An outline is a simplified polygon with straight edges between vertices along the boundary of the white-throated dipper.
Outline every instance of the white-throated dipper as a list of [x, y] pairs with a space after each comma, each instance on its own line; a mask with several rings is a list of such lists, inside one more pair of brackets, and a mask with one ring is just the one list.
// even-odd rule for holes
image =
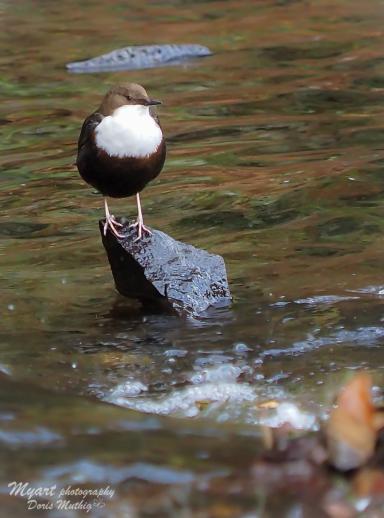
[[138, 230], [138, 240], [144, 232], [151, 233], [144, 225], [139, 194], [146, 184], [159, 175], [165, 161], [166, 147], [159, 121], [152, 107], [162, 102], [150, 99], [145, 89], [137, 84], [131, 83], [113, 86], [105, 96], [98, 110], [84, 120], [78, 142], [77, 167], [82, 178], [100, 192], [104, 197], [106, 219], [104, 229], [104, 235], [109, 227], [115, 236], [120, 238], [125, 237], [115, 228], [123, 226], [109, 212], [107, 196], [118, 198], [137, 195], [138, 219], [134, 225]]

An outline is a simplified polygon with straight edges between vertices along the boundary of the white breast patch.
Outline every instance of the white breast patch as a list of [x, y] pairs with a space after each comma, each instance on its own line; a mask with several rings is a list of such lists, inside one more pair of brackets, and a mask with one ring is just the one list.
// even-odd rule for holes
[[145, 157], [150, 155], [157, 150], [162, 140], [162, 132], [159, 126], [150, 114], [148, 106], [136, 105], [125, 105], [115, 110], [113, 114], [104, 118], [96, 128], [95, 133], [95, 138], [97, 147], [101, 148], [111, 156], [115, 156], [120, 158], [127, 157]]

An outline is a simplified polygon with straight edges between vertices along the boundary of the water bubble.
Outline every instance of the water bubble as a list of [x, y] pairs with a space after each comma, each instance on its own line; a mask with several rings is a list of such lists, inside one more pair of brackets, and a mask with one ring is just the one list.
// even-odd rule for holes
[[167, 357], [179, 357], [181, 358], [186, 356], [188, 352], [188, 351], [181, 349], [169, 349], [165, 351], [164, 354]]
[[240, 342], [234, 344], [233, 349], [236, 353], [244, 353], [252, 350], [247, 346], [247, 344]]
[[109, 397], [112, 400], [122, 397], [130, 397], [139, 395], [140, 393], [148, 391], [148, 386], [137, 380], [128, 380], [115, 388], [111, 393]]
[[223, 364], [218, 366], [204, 369], [195, 373], [191, 376], [190, 381], [195, 385], [203, 383], [214, 383], [233, 382], [241, 375], [242, 371], [240, 367], [230, 364]]

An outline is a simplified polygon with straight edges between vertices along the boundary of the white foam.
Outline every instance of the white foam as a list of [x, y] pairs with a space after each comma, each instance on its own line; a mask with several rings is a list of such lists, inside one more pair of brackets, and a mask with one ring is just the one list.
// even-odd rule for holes
[[202, 369], [196, 372], [191, 375], [190, 380], [194, 385], [205, 383], [212, 383], [233, 382], [239, 377], [243, 370], [239, 367], [231, 364], [222, 364], [214, 367]]
[[168, 415], [177, 414], [188, 417], [195, 417], [201, 412], [201, 405], [206, 405], [209, 403], [239, 403], [247, 401], [254, 401], [256, 397], [254, 389], [247, 384], [225, 383], [218, 384], [208, 383], [196, 386], [190, 386], [184, 389], [175, 391], [163, 398], [158, 400], [154, 399], [141, 398], [135, 399], [123, 395], [117, 396], [116, 389], [105, 399], [117, 405], [147, 413], [151, 413], [161, 415]]
[[282, 426], [288, 423], [293, 429], [313, 430], [318, 429], [317, 420], [314, 414], [307, 413], [299, 408], [295, 403], [289, 402], [281, 402], [270, 416], [263, 418], [260, 423], [270, 427], [277, 428]]
[[[141, 412], [158, 415], [170, 415], [180, 417], [203, 417], [213, 419], [219, 422], [244, 422], [254, 425], [262, 424], [276, 429], [286, 424], [295, 429], [316, 430], [318, 426], [317, 416], [306, 409], [302, 409], [297, 403], [287, 400], [287, 395], [281, 388], [268, 386], [264, 383], [257, 382], [253, 384], [238, 380], [245, 370], [244, 366], [240, 366], [230, 363], [224, 364], [201, 368], [189, 374], [189, 384], [181, 388], [175, 388], [168, 393], [159, 395], [148, 392], [148, 387], [139, 381], [130, 381], [120, 384], [110, 391], [105, 400], [120, 406]], [[257, 404], [260, 400], [264, 400], [272, 399], [276, 401], [276, 407], [268, 409]]]
[[119, 385], [111, 392], [110, 396], [113, 400], [115, 398], [126, 397], [131, 397], [139, 395], [139, 394], [148, 390], [148, 387], [139, 381], [129, 380]]

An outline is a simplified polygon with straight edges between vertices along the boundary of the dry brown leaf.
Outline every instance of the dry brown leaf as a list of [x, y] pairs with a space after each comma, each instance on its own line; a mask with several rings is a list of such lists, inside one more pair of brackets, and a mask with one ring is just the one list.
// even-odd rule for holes
[[337, 399], [337, 408], [332, 410], [326, 429], [327, 442], [330, 459], [330, 463], [339, 470], [345, 471], [357, 468], [364, 464], [373, 454], [376, 442], [375, 411], [371, 397], [372, 381], [370, 376], [365, 373], [357, 373], [340, 392]]
[[258, 407], [264, 409], [274, 409], [278, 407], [279, 405], [279, 403], [275, 400], [267, 400], [269, 401], [260, 402], [262, 403], [258, 404]]

